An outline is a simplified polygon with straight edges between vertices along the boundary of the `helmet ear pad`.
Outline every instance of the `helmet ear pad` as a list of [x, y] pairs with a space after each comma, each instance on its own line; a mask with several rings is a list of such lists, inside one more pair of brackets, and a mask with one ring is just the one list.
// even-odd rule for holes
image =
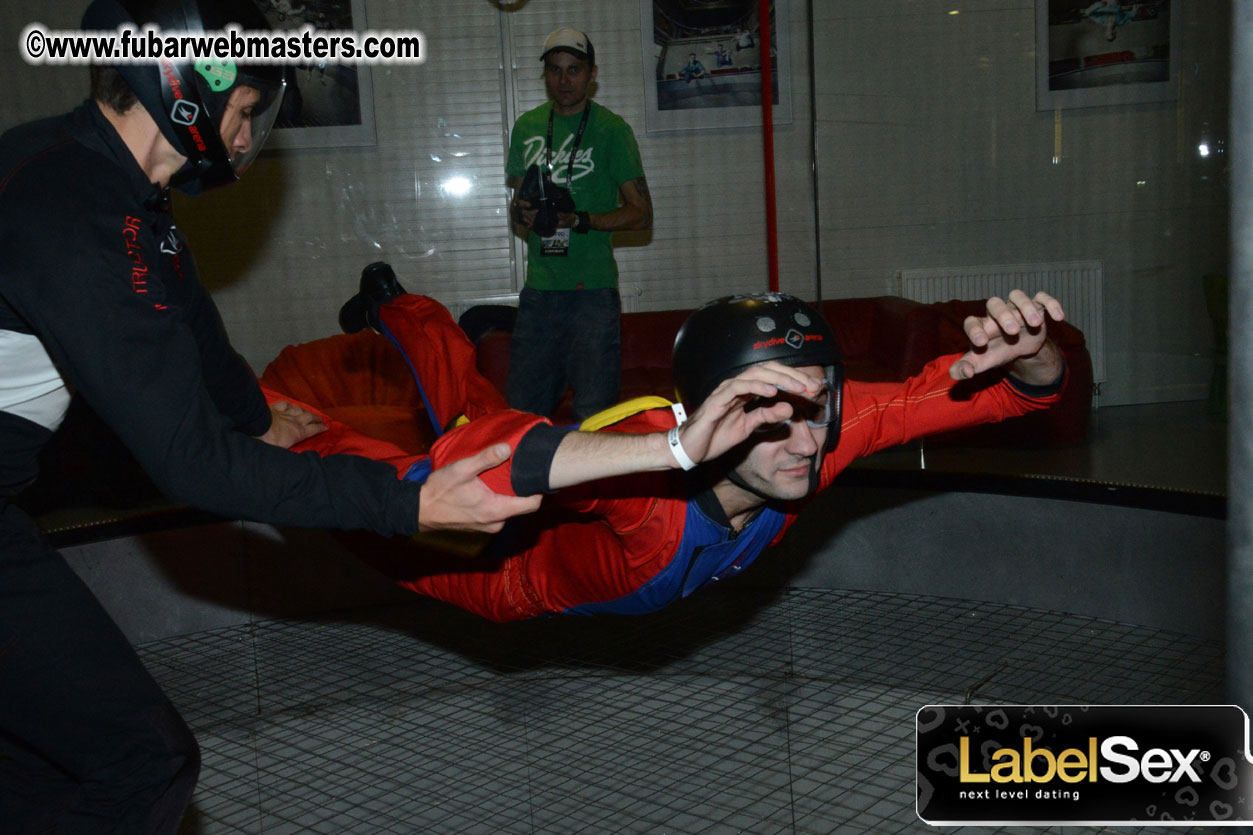
[[809, 494], [813, 495], [818, 490], [820, 469], [827, 453], [838, 447], [842, 425], [844, 381], [844, 364], [840, 362], [826, 368], [829, 396], [835, 399], [831, 402], [830, 420], [827, 426], [827, 434], [822, 448], [817, 454], [815, 463], [810, 472]]
[[844, 382], [844, 366], [842, 362], [832, 366], [828, 372], [828, 381], [830, 396], [834, 398], [831, 410], [831, 419], [828, 425], [828, 432], [824, 450], [824, 453], [837, 447], [841, 433], [843, 404]]

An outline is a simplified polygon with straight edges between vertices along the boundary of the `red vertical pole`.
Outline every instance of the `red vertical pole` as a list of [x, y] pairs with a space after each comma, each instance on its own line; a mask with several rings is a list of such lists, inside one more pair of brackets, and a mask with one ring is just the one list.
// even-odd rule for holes
[[772, 69], [770, 49], [771, 39], [770, 18], [772, 0], [759, 0], [759, 50], [761, 62], [762, 114], [763, 126], [764, 180], [766, 211], [766, 237], [769, 278], [769, 290], [776, 293], [779, 288], [779, 280], [775, 180], [772, 107], [773, 99]]

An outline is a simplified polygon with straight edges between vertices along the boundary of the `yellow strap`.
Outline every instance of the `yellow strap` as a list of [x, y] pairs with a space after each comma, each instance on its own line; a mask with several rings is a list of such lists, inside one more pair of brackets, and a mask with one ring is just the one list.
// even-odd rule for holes
[[648, 395], [631, 399], [608, 408], [585, 419], [579, 427], [580, 431], [597, 431], [626, 419], [636, 414], [649, 410], [659, 408], [670, 408], [673, 404], [664, 398], [653, 395]]

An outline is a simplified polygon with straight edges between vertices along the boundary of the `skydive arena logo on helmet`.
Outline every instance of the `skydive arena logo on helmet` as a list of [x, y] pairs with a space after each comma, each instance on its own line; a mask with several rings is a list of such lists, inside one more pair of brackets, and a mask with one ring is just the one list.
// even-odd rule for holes
[[199, 108], [196, 104], [183, 100], [179, 100], [175, 102], [170, 115], [171, 119], [174, 123], [189, 126], [194, 124], [199, 114]]
[[931, 825], [985, 824], [1084, 825], [1233, 825], [1253, 821], [1253, 762], [1248, 753], [1248, 720], [1237, 706], [962, 706], [927, 706], [917, 712], [917, 814]]
[[769, 340], [756, 341], [753, 345], [753, 350], [762, 350], [782, 346], [786, 346], [798, 351], [808, 342], [822, 342], [825, 338], [820, 334], [803, 334], [795, 329], [790, 329], [784, 337], [776, 337]]

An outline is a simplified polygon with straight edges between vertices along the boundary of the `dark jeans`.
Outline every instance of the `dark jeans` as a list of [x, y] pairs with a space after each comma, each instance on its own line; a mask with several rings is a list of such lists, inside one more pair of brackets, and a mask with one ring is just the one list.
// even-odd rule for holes
[[546, 291], [524, 288], [520, 294], [518, 315], [511, 341], [510, 369], [505, 397], [512, 408], [547, 416], [551, 415], [568, 385], [573, 389], [573, 413], [577, 422], [617, 403], [621, 370], [620, 299], [617, 289]]
[[0, 498], [0, 831], [7, 833], [174, 833], [191, 798], [199, 770], [199, 750], [188, 728], [141, 663], [128, 641], [64, 559], [41, 541], [30, 518]]

